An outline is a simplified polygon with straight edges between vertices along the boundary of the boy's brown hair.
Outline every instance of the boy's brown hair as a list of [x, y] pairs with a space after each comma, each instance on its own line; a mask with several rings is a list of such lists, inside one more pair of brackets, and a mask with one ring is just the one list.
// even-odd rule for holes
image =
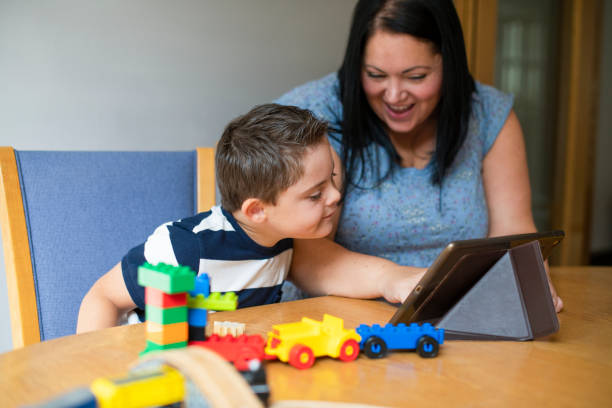
[[292, 106], [273, 104], [258, 105], [247, 113], [233, 120], [227, 125], [217, 146], [215, 160], [216, 175], [223, 208], [230, 212], [240, 209], [244, 201], [249, 198], [256, 198], [274, 205], [279, 194], [298, 181], [303, 174], [302, 159], [309, 148], [323, 142], [328, 127], [327, 123], [314, 117], [311, 112]]

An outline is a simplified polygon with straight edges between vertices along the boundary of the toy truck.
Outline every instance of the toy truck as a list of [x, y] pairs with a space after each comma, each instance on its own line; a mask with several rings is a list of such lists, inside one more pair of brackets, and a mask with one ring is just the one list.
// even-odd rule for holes
[[277, 358], [283, 362], [287, 362], [297, 368], [304, 369], [311, 367], [316, 357], [323, 356], [328, 356], [345, 361], [352, 361], [358, 356], [360, 337], [354, 329], [343, 329], [343, 319], [331, 315], [325, 314], [321, 322], [305, 317], [299, 322], [275, 325], [273, 327], [273, 331], [268, 333], [268, 338], [265, 350], [266, 358], [270, 359]]
[[437, 356], [439, 349], [439, 345], [443, 344], [444, 338], [444, 330], [435, 328], [429, 323], [425, 323], [421, 325], [414, 323], [408, 325], [401, 323], [397, 325], [387, 324], [383, 327], [377, 324], [370, 326], [363, 324], [357, 327], [356, 331], [361, 337], [360, 347], [369, 358], [381, 358], [385, 356], [389, 350], [401, 349], [408, 350], [416, 350], [421, 357], [428, 358]]

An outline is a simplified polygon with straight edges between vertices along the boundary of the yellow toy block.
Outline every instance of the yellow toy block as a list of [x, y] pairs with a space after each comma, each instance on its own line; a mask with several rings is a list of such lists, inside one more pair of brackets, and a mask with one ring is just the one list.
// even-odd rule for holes
[[163, 365], [160, 369], [115, 380], [100, 378], [94, 381], [91, 386], [92, 392], [96, 397], [99, 408], [132, 408], [152, 406], [163, 406], [177, 403], [183, 401], [185, 396], [185, 385], [183, 376], [177, 370]]

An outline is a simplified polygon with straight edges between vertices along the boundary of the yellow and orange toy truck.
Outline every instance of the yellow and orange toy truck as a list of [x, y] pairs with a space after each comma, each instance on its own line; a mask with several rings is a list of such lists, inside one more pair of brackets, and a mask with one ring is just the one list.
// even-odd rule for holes
[[266, 358], [277, 358], [281, 361], [287, 362], [297, 368], [304, 369], [311, 367], [316, 357], [328, 356], [345, 361], [351, 361], [358, 357], [360, 336], [354, 329], [344, 329], [343, 319], [331, 315], [325, 314], [321, 322], [305, 317], [299, 322], [274, 325], [272, 332], [268, 332], [268, 338], [265, 350]]

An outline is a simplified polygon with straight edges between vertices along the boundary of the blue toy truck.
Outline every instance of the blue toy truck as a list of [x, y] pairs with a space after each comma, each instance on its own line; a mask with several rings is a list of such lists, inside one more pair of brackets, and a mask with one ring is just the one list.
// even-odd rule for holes
[[444, 338], [444, 329], [438, 329], [434, 327], [429, 323], [424, 323], [421, 325], [414, 323], [408, 325], [401, 323], [396, 325], [387, 324], [383, 327], [377, 324], [370, 326], [362, 324], [355, 330], [361, 337], [360, 347], [369, 358], [381, 358], [385, 356], [389, 350], [401, 349], [410, 350], [416, 350], [421, 357], [428, 358], [437, 356], [439, 349], [439, 345], [443, 344]]

